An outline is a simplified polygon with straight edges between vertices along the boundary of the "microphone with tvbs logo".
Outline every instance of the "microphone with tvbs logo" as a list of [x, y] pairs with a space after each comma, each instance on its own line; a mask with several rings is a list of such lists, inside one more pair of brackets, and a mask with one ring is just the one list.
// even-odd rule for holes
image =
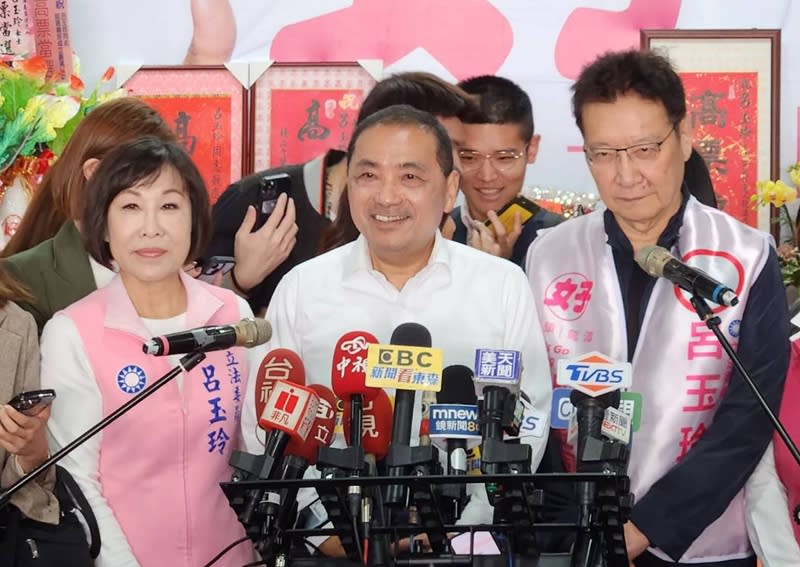
[[[620, 363], [599, 352], [591, 352], [570, 360], [564, 359], [558, 360], [557, 384], [571, 388], [570, 400], [576, 409], [572, 419], [568, 441], [572, 443], [577, 440], [577, 472], [599, 472], [624, 474], [626, 466], [631, 427], [631, 417], [619, 410], [621, 394], [619, 390], [632, 386], [632, 364], [625, 362]], [[572, 567], [591, 567], [602, 564], [603, 544], [596, 528], [599, 521], [596, 483], [591, 481], [581, 481], [576, 484], [578, 507], [578, 529], [572, 557]], [[610, 542], [617, 546], [620, 553], [624, 551], [624, 542]], [[626, 499], [619, 504], [628, 509], [633, 503]]]

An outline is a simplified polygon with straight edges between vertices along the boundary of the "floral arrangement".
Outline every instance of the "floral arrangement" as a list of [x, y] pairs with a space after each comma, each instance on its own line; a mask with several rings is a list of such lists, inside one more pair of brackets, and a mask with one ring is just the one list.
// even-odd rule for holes
[[779, 216], [777, 220], [789, 228], [789, 238], [778, 246], [778, 253], [784, 285], [792, 285], [800, 287], [800, 248], [798, 248], [798, 231], [786, 205], [797, 200], [800, 183], [800, 161], [786, 169], [794, 186], [790, 186], [780, 179], [758, 181], [756, 193], [750, 198], [755, 207], [772, 205], [776, 207]]
[[75, 71], [68, 82], [52, 82], [47, 79], [47, 65], [43, 57], [35, 56], [28, 59], [0, 64], [0, 202], [7, 187], [19, 176], [27, 177], [35, 185], [60, 153], [80, 121], [92, 108], [108, 99], [123, 95], [123, 90], [101, 93], [101, 86], [111, 80], [114, 70], [110, 67], [103, 76], [99, 85], [88, 95], [84, 96], [84, 84], [79, 78], [78, 61], [75, 57]]

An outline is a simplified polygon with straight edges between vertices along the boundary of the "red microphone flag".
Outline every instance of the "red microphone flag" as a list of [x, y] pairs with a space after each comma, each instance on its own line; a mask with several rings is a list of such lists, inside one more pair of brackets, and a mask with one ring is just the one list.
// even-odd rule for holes
[[325, 386], [315, 384], [308, 387], [317, 394], [319, 400], [316, 415], [307, 438], [303, 441], [296, 438], [292, 438], [286, 448], [286, 453], [302, 457], [311, 465], [316, 464], [319, 446], [329, 446], [333, 440], [336, 415], [336, 399], [333, 393]]
[[256, 378], [256, 415], [262, 416], [275, 381], [283, 380], [305, 386], [305, 371], [303, 363], [298, 354], [287, 348], [278, 348], [270, 351], [266, 354], [260, 364]]
[[283, 380], [275, 382], [265, 407], [259, 419], [259, 426], [266, 430], [278, 430], [289, 434], [291, 438], [296, 438], [302, 441], [307, 438], [317, 413], [319, 398], [313, 389]]
[[344, 334], [336, 343], [333, 355], [331, 380], [332, 390], [340, 400], [349, 400], [352, 395], [362, 395], [367, 399], [374, 397], [379, 390], [365, 386], [367, 355], [369, 344], [377, 344], [379, 340], [373, 335], [364, 331], [351, 331]]

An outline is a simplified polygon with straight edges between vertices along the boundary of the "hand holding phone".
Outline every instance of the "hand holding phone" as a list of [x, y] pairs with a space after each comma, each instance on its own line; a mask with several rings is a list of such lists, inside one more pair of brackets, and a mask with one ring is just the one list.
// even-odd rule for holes
[[[540, 209], [540, 207], [522, 195], [519, 195], [511, 201], [499, 209], [496, 213], [500, 221], [507, 233], [513, 232], [515, 221], [515, 214], [519, 213], [522, 226], [535, 215]], [[484, 224], [494, 232], [491, 220], [487, 220]]]
[[262, 227], [273, 212], [280, 194], [285, 193], [290, 197], [292, 184], [290, 176], [286, 173], [281, 173], [272, 175], [265, 176], [259, 180], [257, 200], [255, 204], [257, 215], [256, 223], [253, 230], [257, 230]]
[[44, 389], [32, 391], [23, 392], [14, 397], [8, 404], [16, 410], [27, 416], [35, 416], [52, 403], [56, 396], [55, 391], [51, 389]]
[[286, 193], [284, 196], [278, 195], [273, 212], [259, 229], [255, 230], [256, 223], [260, 214], [259, 209], [249, 207], [243, 221], [236, 233], [234, 241], [234, 249], [236, 261], [235, 273], [236, 285], [240, 290], [247, 291], [257, 286], [279, 265], [286, 260], [296, 243], [298, 230], [294, 202]]

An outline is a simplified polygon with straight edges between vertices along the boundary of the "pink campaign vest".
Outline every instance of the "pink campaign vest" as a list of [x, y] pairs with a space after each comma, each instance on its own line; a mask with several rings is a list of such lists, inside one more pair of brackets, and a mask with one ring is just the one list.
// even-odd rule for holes
[[[800, 527], [796, 520], [800, 507], [800, 469], [780, 436], [776, 433], [773, 440], [775, 462], [777, 473], [787, 491], [788, 511], [796, 539], [800, 544]], [[800, 402], [800, 341], [792, 342], [790, 364], [786, 379], [780, 412], [780, 419], [790, 436], [796, 443], [800, 442], [800, 412], [798, 412], [798, 402]]]
[[[697, 316], [688, 301], [688, 297], [663, 278], [656, 283], [648, 305], [633, 362], [633, 391], [642, 395], [641, 428], [632, 435], [632, 448], [628, 471], [634, 496], [640, 500], [654, 483], [683, 458], [710, 425], [728, 383], [732, 366], [713, 334]], [[531, 284], [547, 347], [554, 380], [558, 360], [596, 351], [618, 361], [627, 361], [627, 340], [624, 310], [612, 253], [605, 233], [602, 214], [590, 214], [541, 233], [530, 249], [528, 263], [535, 280]], [[671, 253], [736, 289], [740, 302], [737, 307], [720, 310], [721, 327], [731, 342], [736, 343], [749, 289], [768, 258], [769, 242], [767, 235], [745, 226], [723, 212], [704, 206], [691, 197], [687, 204], [678, 243]], [[742, 492], [738, 493], [722, 516], [702, 533], [683, 556], [681, 562], [719, 561], [748, 556], [751, 552], [745, 526]], [[574, 447], [566, 446], [563, 457], [568, 468], [575, 470]], [[651, 552], [665, 560], [672, 561], [662, 551], [652, 547]], [[736, 250], [735, 256], [722, 250]]]
[[[195, 567], [206, 563], [224, 548], [246, 534], [217, 483], [230, 480], [229, 456], [238, 443], [240, 418], [249, 374], [244, 348], [209, 353], [205, 360], [183, 377], [182, 394], [173, 380], [102, 432], [99, 463], [99, 480], [103, 493], [139, 563], [144, 566]], [[172, 369], [166, 358], [143, 355], [142, 344], [148, 336], [118, 276], [106, 287], [67, 308], [64, 313], [75, 321], [100, 390], [104, 417]], [[241, 318], [236, 297], [228, 291], [182, 276], [188, 298], [186, 328], [235, 322]], [[253, 560], [252, 546], [246, 541], [227, 553], [217, 565], [237, 567]]]

